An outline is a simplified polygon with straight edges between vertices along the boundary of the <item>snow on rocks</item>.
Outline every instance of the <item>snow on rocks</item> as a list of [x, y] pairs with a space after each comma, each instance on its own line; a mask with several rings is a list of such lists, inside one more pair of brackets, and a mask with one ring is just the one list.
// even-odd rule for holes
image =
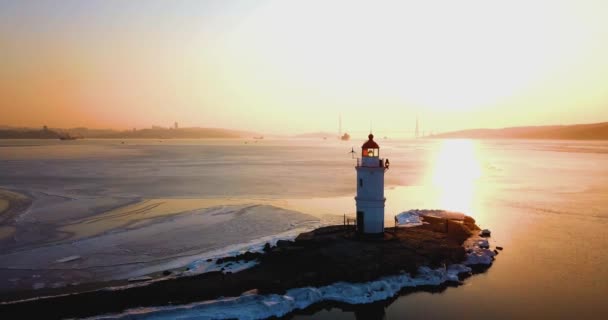
[[468, 266], [483, 265], [488, 266], [492, 264], [496, 253], [488, 248], [491, 247], [486, 239], [479, 237], [470, 237], [464, 244], [466, 251], [466, 259], [464, 264]]
[[460, 283], [460, 275], [466, 274], [470, 274], [472, 272], [471, 268], [465, 265], [461, 264], [452, 264], [454, 265], [450, 265], [447, 269], [447, 275], [448, 281], [459, 283]]
[[375, 281], [363, 283], [356, 283], [338, 282], [324, 287], [307, 287], [290, 289], [283, 295], [274, 294], [260, 295], [248, 292], [238, 297], [224, 298], [179, 306], [171, 306], [148, 308], [137, 308], [128, 310], [121, 314], [100, 316], [93, 319], [135, 319], [139, 318], [154, 319], [194, 318], [199, 319], [240, 319], [249, 320], [283, 316], [295, 310], [303, 309], [313, 304], [323, 301], [333, 301], [354, 304], [363, 304], [387, 299], [396, 295], [402, 288], [429, 285], [440, 285], [452, 281], [457, 281], [460, 274], [471, 272], [471, 268], [463, 265], [452, 265], [446, 268], [433, 269], [426, 267], [419, 268], [418, 273], [415, 277], [405, 274], [383, 277]]
[[398, 226], [410, 227], [422, 225], [424, 223], [421, 217], [427, 216], [436, 218], [440, 218], [458, 220], [464, 220], [465, 215], [462, 213], [443, 210], [412, 209], [412, 210], [405, 211], [400, 213], [395, 216], [395, 220]]
[[395, 216], [395, 218], [397, 225], [401, 226], [408, 227], [418, 226], [423, 224], [421, 219], [419, 213], [414, 210], [410, 210], [401, 213]]
[[464, 264], [468, 266], [483, 265], [488, 265], [492, 264], [494, 259], [495, 253], [492, 251], [488, 249], [481, 249], [467, 254], [467, 258], [464, 263]]
[[483, 240], [479, 240], [478, 242], [478, 246], [483, 249], [489, 249], [490, 246], [488, 241], [484, 239]]
[[188, 266], [188, 270], [183, 273], [184, 276], [188, 276], [210, 272], [216, 271], [220, 271], [224, 273], [234, 273], [239, 272], [252, 267], [258, 264], [259, 262], [254, 260], [250, 261], [238, 260], [240, 261], [229, 261], [217, 264], [216, 260], [210, 259], [206, 260], [199, 260], [192, 263]]

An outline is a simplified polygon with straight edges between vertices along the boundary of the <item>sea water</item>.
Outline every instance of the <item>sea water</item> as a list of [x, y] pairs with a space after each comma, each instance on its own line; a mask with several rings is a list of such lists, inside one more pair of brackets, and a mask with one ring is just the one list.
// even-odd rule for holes
[[[366, 305], [325, 304], [297, 312], [290, 317], [301, 319], [373, 319], [490, 317], [501, 319], [524, 318], [601, 318], [608, 310], [604, 302], [608, 287], [608, 142], [502, 140], [496, 141], [448, 140], [387, 140], [379, 140], [381, 157], [390, 159], [391, 167], [386, 173], [386, 225], [391, 226], [393, 215], [408, 209], [443, 209], [461, 211], [473, 216], [482, 227], [491, 229], [494, 243], [505, 248], [489, 271], [466, 280], [465, 285], [436, 293], [412, 293], [392, 300]], [[256, 218], [260, 213], [250, 213], [240, 216], [229, 210], [231, 221], [238, 222], [240, 217], [250, 225], [264, 225], [247, 231], [240, 240], [236, 234], [214, 235], [213, 246], [195, 239], [196, 232], [172, 233], [180, 246], [199, 241], [191, 253], [198, 253], [287, 231], [315, 218], [321, 223], [341, 221], [343, 215], [354, 212], [355, 161], [349, 153], [352, 146], [356, 150], [363, 141], [318, 140], [82, 140], [70, 141], [0, 140], [0, 187], [23, 192], [36, 198], [31, 211], [23, 214], [17, 222], [16, 243], [2, 242], [4, 258], [19, 253], [25, 262], [28, 250], [43, 250], [55, 259], [45, 246], [50, 240], [68, 246], [52, 231], [143, 200], [166, 199], [165, 206], [175, 206], [177, 214], [157, 221], [153, 228], [172, 225], [182, 212], [191, 212], [204, 201], [215, 201], [214, 205], [241, 200], [246, 203], [259, 201], [273, 208], [280, 207], [291, 220], [299, 222], [292, 226], [286, 221], [278, 223], [283, 211], [274, 212], [267, 218]], [[118, 234], [138, 234], [143, 244], [151, 226], [129, 231], [121, 225], [116, 230], [92, 235], [84, 241], [106, 238], [110, 241], [121, 241]], [[52, 230], [33, 237], [33, 230]], [[131, 244], [130, 250], [143, 250], [142, 246]], [[172, 210], [158, 211], [162, 215]]]

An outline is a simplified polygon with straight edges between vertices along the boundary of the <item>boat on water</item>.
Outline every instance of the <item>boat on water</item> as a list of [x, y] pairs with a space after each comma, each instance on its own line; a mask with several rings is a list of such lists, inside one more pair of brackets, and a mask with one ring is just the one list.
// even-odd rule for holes
[[65, 135], [60, 135], [59, 138], [61, 140], [74, 140], [79, 139], [79, 137], [73, 136], [69, 134], [63, 134]]
[[344, 133], [340, 138], [342, 141], [346, 141], [350, 140], [350, 135], [348, 133]]

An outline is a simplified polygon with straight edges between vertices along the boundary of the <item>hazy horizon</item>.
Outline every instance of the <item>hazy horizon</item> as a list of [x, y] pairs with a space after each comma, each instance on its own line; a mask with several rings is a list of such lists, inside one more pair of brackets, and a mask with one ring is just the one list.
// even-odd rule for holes
[[170, 126], [176, 121], [183, 127], [210, 127], [288, 135], [311, 132], [337, 132], [338, 117], [341, 113], [344, 132], [364, 132], [372, 125], [375, 131], [412, 131], [418, 115], [422, 130], [440, 132], [467, 129], [608, 122], [608, 59], [608, 19], [607, 1], [512, 1], [507, 3], [432, 1], [428, 2], [388, 1], [375, 5], [357, 1], [304, 2], [254, 1], [66, 1], [5, 1], [0, 4], [0, 36], [3, 40], [2, 73], [0, 77], [0, 123], [9, 126], [73, 128], [77, 127], [123, 129]]
[[[56, 127], [44, 125], [40, 126], [30, 126], [8, 125], [0, 123], [0, 129], [13, 129], [42, 130], [45, 126], [50, 130], [68, 130], [75, 129], [98, 130], [106, 130], [120, 132], [125, 131], [130, 132], [134, 130], [158, 129], [171, 130], [175, 129], [175, 122], [169, 125], [157, 125], [155, 124], [138, 128], [137, 127], [129, 128], [95, 127], [82, 126], [66, 127]], [[488, 128], [481, 127], [447, 131], [443, 132], [439, 131], [425, 131], [423, 127], [419, 134], [431, 135], [431, 134], [454, 133], [463, 132], [473, 130], [504, 130], [520, 128], [556, 127], [587, 126], [601, 124], [608, 124], [608, 120], [591, 123], [581, 123], [561, 124], [510, 126], [506, 127]], [[415, 134], [415, 122], [412, 127], [401, 130], [386, 128], [379, 132], [363, 128], [356, 128], [356, 130], [343, 130], [343, 133], [356, 134], [361, 134], [361, 136], [356, 138], [366, 139], [368, 133], [381, 134], [386, 134], [391, 133], [393, 137], [413, 137]], [[270, 132], [270, 136], [294, 136], [323, 134], [339, 136], [337, 131], [328, 129], [328, 130], [323, 129], [314, 131], [297, 131], [286, 133], [274, 133]], [[267, 132], [251, 130], [244, 128], [209, 127], [195, 126], [183, 126], [179, 125], [178, 129], [209, 129], [224, 130], [238, 132], [248, 132], [254, 134], [266, 134]]]

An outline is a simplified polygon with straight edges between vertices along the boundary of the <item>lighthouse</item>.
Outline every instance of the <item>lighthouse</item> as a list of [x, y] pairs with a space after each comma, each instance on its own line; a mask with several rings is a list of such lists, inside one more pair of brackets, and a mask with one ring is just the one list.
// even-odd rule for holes
[[357, 160], [356, 170], [357, 174], [357, 193], [355, 198], [356, 204], [356, 226], [358, 234], [373, 235], [382, 235], [384, 231], [384, 210], [386, 198], [384, 196], [384, 174], [389, 166], [389, 161], [380, 158], [380, 149], [378, 144], [373, 140], [374, 136], [370, 133], [366, 142], [362, 146], [362, 151], [361, 158]]

